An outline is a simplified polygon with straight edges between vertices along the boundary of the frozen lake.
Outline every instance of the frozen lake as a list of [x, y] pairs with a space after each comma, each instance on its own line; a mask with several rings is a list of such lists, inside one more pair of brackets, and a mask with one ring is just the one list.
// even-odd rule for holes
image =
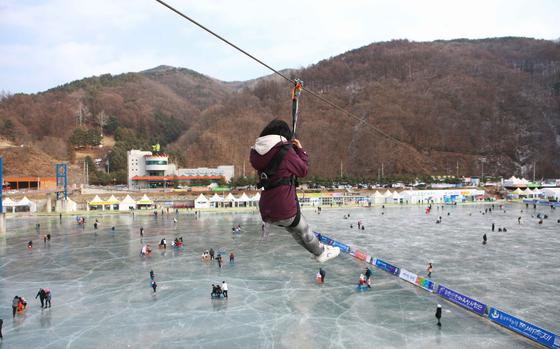
[[[355, 347], [362, 345], [379, 348], [534, 348], [535, 344], [374, 267], [374, 288], [367, 292], [356, 292], [355, 285], [363, 265], [345, 254], [323, 266], [327, 273], [325, 285], [316, 285], [314, 279], [319, 266], [283, 229], [271, 228], [267, 239], [261, 239], [261, 222], [258, 214], [243, 213], [219, 214], [203, 213], [200, 218], [182, 213], [175, 225], [172, 214], [164, 217], [119, 215], [99, 216], [99, 230], [93, 230], [93, 217], [83, 229], [70, 217], [41, 217], [8, 219], [8, 236], [0, 239], [0, 318], [4, 319], [2, 348], [257, 348], [280, 347], [298, 348]], [[372, 255], [419, 274], [425, 274], [427, 261], [434, 262], [433, 280], [554, 332], [560, 333], [560, 273], [560, 236], [559, 211], [514, 204], [484, 215], [480, 214], [490, 205], [473, 205], [435, 209], [427, 216], [423, 207], [392, 207], [365, 209], [324, 209], [320, 216], [311, 210], [303, 212], [315, 229], [342, 242], [360, 247]], [[183, 250], [157, 250], [149, 257], [138, 256], [142, 243], [138, 232], [141, 226], [145, 228], [143, 241], [155, 247], [163, 236], [169, 241], [182, 235], [186, 246]], [[205, 263], [200, 260], [201, 251], [211, 248], [235, 253], [235, 264], [218, 268], [217, 263]], [[53, 292], [52, 309], [41, 310], [39, 300], [32, 299], [40, 287], [49, 287]], [[26, 313], [12, 320], [11, 301], [15, 295], [25, 296], [29, 303]], [[211, 283], [229, 283], [229, 299], [210, 300]], [[443, 305], [442, 329], [437, 328], [434, 313], [438, 302]], [[159, 287], [154, 297], [148, 272], [154, 270]], [[550, 216], [541, 226], [534, 217], [538, 211]], [[243, 233], [233, 236], [230, 229], [239, 223]], [[44, 246], [41, 235], [52, 234], [51, 242]], [[356, 229], [358, 219], [365, 223], [365, 231]], [[33, 240], [34, 247], [31, 252], [26, 248], [27, 240]], [[481, 245], [483, 233], [488, 234], [488, 245]], [[442, 224], [434, 224], [437, 216], [442, 216]], [[498, 227], [506, 227], [508, 232], [498, 232]], [[490, 228], [493, 221], [496, 227], [495, 233]], [[34, 227], [40, 222], [40, 234]], [[342, 219], [349, 212], [350, 220]]]

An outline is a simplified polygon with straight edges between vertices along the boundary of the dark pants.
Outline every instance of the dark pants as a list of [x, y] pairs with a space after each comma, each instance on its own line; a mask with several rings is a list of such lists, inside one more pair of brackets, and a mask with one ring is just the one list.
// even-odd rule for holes
[[15, 317], [15, 315], [17, 310], [17, 306], [12, 306], [13, 314], [14, 319]]
[[2, 332], [3, 321], [4, 320], [0, 319], [0, 339], [4, 338], [3, 337]]
[[229, 297], [228, 296], [227, 292], [228, 294], [228, 291], [227, 290], [223, 290], [224, 299], [225, 298]]
[[48, 304], [48, 307], [51, 307], [51, 301], [50, 297], [47, 297], [45, 301], [45, 307], [46, 309]]
[[41, 307], [42, 309], [44, 306], [44, 298], [40, 297]]

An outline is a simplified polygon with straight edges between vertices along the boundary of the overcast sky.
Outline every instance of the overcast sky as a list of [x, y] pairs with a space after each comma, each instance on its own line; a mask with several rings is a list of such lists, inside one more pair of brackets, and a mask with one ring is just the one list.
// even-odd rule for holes
[[[189, 68], [222, 80], [246, 80], [269, 74], [266, 70], [178, 16], [153, 0], [0, 0], [0, 89], [12, 92], [37, 92], [80, 78], [107, 73], [116, 74], [147, 69], [163, 64]], [[554, 40], [560, 37], [560, 1], [485, 0], [481, 1], [396, 1], [286, 0], [282, 1], [250, 0], [166, 0], [172, 5], [278, 69], [303, 67], [332, 56], [375, 42], [397, 39], [428, 41], [439, 39], [521, 36]]]

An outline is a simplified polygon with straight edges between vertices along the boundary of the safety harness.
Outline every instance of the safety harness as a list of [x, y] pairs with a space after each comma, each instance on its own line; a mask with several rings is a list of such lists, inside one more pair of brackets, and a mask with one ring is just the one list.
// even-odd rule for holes
[[275, 176], [277, 171], [285, 156], [288, 152], [291, 147], [292, 149], [292, 144], [283, 144], [278, 152], [274, 156], [270, 161], [268, 165], [264, 170], [259, 173], [259, 181], [257, 185], [258, 189], [262, 188], [265, 190], [269, 190], [277, 187], [283, 185], [296, 185], [297, 182], [295, 176], [285, 177], [281, 177], [273, 181], [272, 182], [272, 177]]

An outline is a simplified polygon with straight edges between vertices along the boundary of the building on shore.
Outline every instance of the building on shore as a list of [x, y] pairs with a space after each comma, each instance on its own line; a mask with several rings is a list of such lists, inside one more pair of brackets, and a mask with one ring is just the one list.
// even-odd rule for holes
[[48, 190], [56, 188], [56, 177], [33, 177], [27, 176], [25, 177], [4, 177], [3, 183], [6, 187], [3, 189], [20, 190]]
[[169, 163], [169, 155], [162, 153], [152, 153], [151, 151], [131, 150], [127, 152], [128, 168], [128, 188], [133, 189], [162, 188], [177, 187], [183, 185], [188, 185], [194, 181], [222, 181], [229, 182], [234, 175], [234, 166], [230, 165], [225, 165], [212, 168], [177, 169], [175, 164]]

